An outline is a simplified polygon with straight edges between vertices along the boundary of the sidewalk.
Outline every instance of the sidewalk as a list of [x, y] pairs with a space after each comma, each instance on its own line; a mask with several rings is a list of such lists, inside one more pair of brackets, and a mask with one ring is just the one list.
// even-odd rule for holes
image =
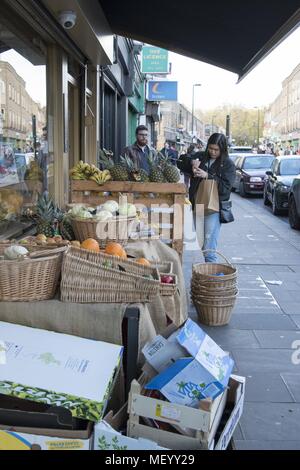
[[[295, 348], [299, 348], [298, 358], [300, 359], [300, 233], [291, 230], [288, 224], [272, 215], [267, 209], [256, 206], [251, 199], [243, 199], [238, 195], [232, 195], [235, 223], [223, 226], [219, 249], [228, 259], [238, 267], [239, 277], [239, 295], [230, 324], [223, 327], [202, 327], [222, 348], [230, 352], [235, 361], [235, 373], [246, 376], [246, 395], [243, 416], [233, 438], [236, 449], [300, 449], [300, 364], [294, 364], [292, 358]], [[187, 244], [184, 259], [184, 269], [187, 289], [189, 290], [192, 264], [204, 260], [198, 251], [188, 249], [195, 248], [195, 244]], [[195, 308], [190, 304], [189, 312], [192, 319], [197, 319]], [[186, 232], [190, 237], [189, 219], [186, 220]], [[275, 281], [282, 281], [281, 285], [271, 284]], [[292, 344], [298, 340], [299, 344]]]

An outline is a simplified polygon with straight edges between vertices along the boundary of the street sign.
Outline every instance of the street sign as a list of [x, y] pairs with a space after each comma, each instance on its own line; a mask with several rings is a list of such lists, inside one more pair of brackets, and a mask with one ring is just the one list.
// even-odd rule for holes
[[177, 101], [178, 91], [178, 81], [148, 81], [148, 101]]
[[148, 73], [153, 74], [158, 73], [167, 74], [169, 71], [168, 55], [168, 51], [164, 49], [151, 46], [144, 46], [142, 49], [142, 73]]

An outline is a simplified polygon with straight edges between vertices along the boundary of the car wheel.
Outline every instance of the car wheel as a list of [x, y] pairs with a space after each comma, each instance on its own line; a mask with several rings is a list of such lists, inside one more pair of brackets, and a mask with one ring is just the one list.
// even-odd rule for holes
[[273, 193], [272, 200], [272, 211], [274, 215], [279, 215], [283, 212], [279, 209], [278, 208], [276, 202], [276, 195], [277, 194]]
[[264, 187], [263, 200], [265, 206], [270, 206], [271, 204], [269, 200], [268, 195], [266, 189], [266, 187]]
[[289, 206], [289, 221], [291, 228], [298, 230], [300, 230], [300, 217], [298, 216], [297, 211], [296, 205], [294, 197], [291, 196], [291, 198]]
[[240, 181], [239, 188], [239, 192], [241, 197], [245, 197], [247, 196], [247, 192], [245, 190], [244, 182], [242, 181]]

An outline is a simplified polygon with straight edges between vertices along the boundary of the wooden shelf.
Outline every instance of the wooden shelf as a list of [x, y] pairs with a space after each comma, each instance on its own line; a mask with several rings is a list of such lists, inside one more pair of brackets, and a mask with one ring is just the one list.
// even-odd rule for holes
[[[157, 235], [158, 238], [170, 239], [170, 244], [178, 253], [182, 260], [184, 232], [183, 234], [184, 220], [184, 208], [186, 192], [186, 188], [184, 184], [180, 183], [144, 183], [111, 181], [99, 186], [95, 181], [71, 180], [70, 185], [70, 201], [72, 204], [77, 203], [84, 203], [93, 206], [97, 206], [112, 198], [117, 199], [119, 193], [127, 197], [128, 202], [143, 206], [148, 209], [155, 209], [155, 213], [148, 211], [153, 222], [159, 224], [159, 229]], [[171, 211], [167, 215], [165, 212], [166, 207], [170, 207]], [[171, 229], [166, 229], [165, 224], [170, 224]], [[113, 195], [105, 193], [115, 193]]]

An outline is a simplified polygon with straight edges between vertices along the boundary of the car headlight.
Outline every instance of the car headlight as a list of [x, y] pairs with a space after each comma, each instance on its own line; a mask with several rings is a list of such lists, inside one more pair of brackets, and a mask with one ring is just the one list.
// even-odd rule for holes
[[290, 186], [288, 186], [281, 184], [283, 185], [278, 185], [277, 187], [278, 191], [283, 192], [289, 192], [290, 190]]
[[262, 178], [260, 177], [250, 177], [250, 182], [262, 182]]

